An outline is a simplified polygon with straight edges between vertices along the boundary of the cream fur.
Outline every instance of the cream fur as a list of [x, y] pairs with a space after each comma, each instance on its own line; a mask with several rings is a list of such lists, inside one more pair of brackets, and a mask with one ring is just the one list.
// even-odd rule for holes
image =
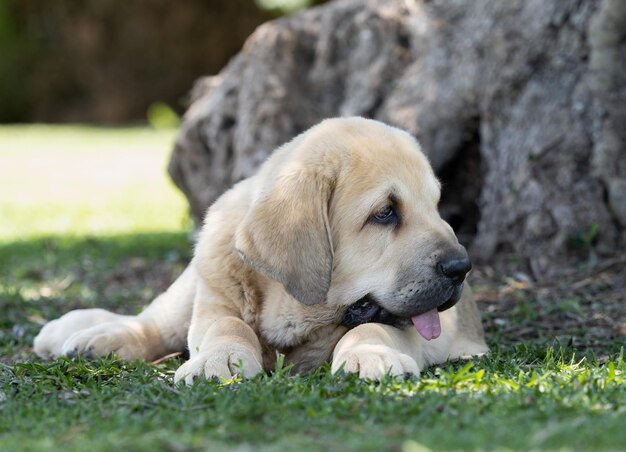
[[[439, 217], [437, 206], [441, 188], [417, 142], [407, 133], [375, 121], [358, 118], [325, 120], [276, 151], [255, 176], [241, 182], [220, 197], [208, 211], [191, 264], [172, 286], [138, 316], [122, 316], [99, 309], [73, 311], [45, 326], [35, 340], [34, 349], [41, 356], [117, 353], [121, 358], [150, 360], [189, 347], [190, 359], [177, 370], [175, 380], [190, 383], [198, 376], [227, 378], [239, 373], [249, 377], [274, 367], [276, 352], [282, 352], [298, 371], [308, 371], [331, 359], [333, 371], [357, 372], [362, 378], [378, 378], [387, 372], [394, 374], [418, 374], [425, 366], [462, 356], [487, 352], [475, 304], [468, 288], [457, 306], [441, 313], [442, 336], [427, 342], [412, 328], [401, 329], [374, 323], [361, 325], [349, 331], [339, 324], [346, 308], [367, 294], [375, 295], [384, 307], [394, 310], [406, 306], [407, 295], [437, 282], [433, 269], [443, 250], [460, 247], [450, 227]], [[369, 217], [387, 205], [393, 197], [402, 207], [402, 224], [396, 229], [368, 222]]]

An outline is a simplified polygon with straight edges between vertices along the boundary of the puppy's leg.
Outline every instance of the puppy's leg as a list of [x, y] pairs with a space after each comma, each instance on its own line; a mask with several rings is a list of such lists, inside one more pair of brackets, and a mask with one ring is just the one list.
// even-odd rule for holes
[[184, 380], [186, 384], [192, 384], [197, 377], [202, 376], [206, 378], [217, 377], [228, 379], [238, 374], [251, 378], [262, 371], [262, 352], [261, 345], [257, 336], [253, 329], [240, 318], [240, 314], [226, 302], [220, 303], [223, 298], [218, 294], [211, 291], [204, 283], [199, 282], [188, 339], [190, 355], [190, 359], [179, 368], [175, 375], [175, 382]]
[[73, 311], [46, 325], [35, 339], [35, 352], [42, 356], [53, 357], [61, 355], [72, 356], [79, 354], [90, 356], [102, 356], [115, 353], [122, 359], [131, 360], [135, 359], [152, 360], [171, 352], [184, 350], [195, 290], [197, 277], [193, 268], [189, 266], [167, 291], [155, 299], [148, 308], [137, 316], [123, 316], [99, 309]]
[[358, 373], [360, 378], [379, 380], [384, 374], [399, 375], [412, 374], [417, 376], [424, 365], [421, 345], [419, 340], [411, 329], [403, 330], [391, 326], [374, 323], [368, 323], [356, 327], [345, 334], [336, 346], [334, 350], [331, 370], [334, 374], [341, 369], [348, 373]]

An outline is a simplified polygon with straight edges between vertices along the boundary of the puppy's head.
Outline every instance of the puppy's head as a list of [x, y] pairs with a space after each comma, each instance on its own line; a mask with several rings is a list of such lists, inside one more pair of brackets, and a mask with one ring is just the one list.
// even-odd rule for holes
[[330, 119], [309, 130], [276, 152], [261, 169], [258, 176], [261, 186], [249, 212], [237, 231], [236, 247], [247, 262], [259, 271], [282, 283], [293, 297], [306, 304], [326, 303], [347, 306], [364, 299], [416, 328], [427, 339], [438, 337], [440, 330], [437, 312], [453, 306], [460, 296], [464, 279], [471, 266], [466, 253], [448, 224], [440, 218], [437, 208], [441, 187], [416, 141], [407, 133], [375, 121], [358, 118]]

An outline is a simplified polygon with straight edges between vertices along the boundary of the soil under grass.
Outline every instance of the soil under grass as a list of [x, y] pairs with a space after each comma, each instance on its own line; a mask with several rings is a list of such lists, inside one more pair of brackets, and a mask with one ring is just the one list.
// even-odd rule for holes
[[[130, 223], [116, 215], [95, 236], [89, 222], [74, 221], [66, 230], [45, 232], [46, 218], [72, 217], [73, 204], [58, 203], [53, 213], [43, 209], [52, 195], [43, 193], [25, 206], [0, 193], [0, 208], [11, 208], [13, 225], [1, 228], [0, 241], [0, 448], [7, 450], [63, 449], [68, 450], [154, 449], [175, 450], [204, 449], [323, 450], [528, 449], [619, 450], [626, 448], [626, 366], [623, 353], [626, 316], [626, 273], [624, 262], [613, 260], [576, 270], [569, 277], [536, 285], [522, 274], [500, 275], [486, 266], [474, 270], [470, 279], [484, 316], [491, 355], [425, 369], [420, 379], [364, 382], [352, 376], [332, 376], [326, 366], [311, 376], [293, 375], [281, 365], [272, 373], [247, 381], [200, 381], [191, 388], [172, 384], [173, 373], [182, 360], [178, 356], [158, 364], [124, 363], [111, 358], [94, 361], [60, 359], [48, 363], [31, 355], [32, 339], [44, 322], [72, 309], [98, 306], [124, 313], [137, 313], [180, 273], [192, 255], [185, 221], [170, 222], [172, 214], [182, 217], [182, 204], [168, 202], [154, 205], [154, 220], [147, 223], [140, 217], [146, 213], [135, 206], [119, 208], [119, 215], [130, 216]], [[117, 143], [120, 131], [97, 129], [97, 139]], [[163, 150], [143, 157], [157, 160], [152, 167], [162, 169], [167, 153]], [[152, 202], [138, 188], [130, 205]], [[104, 214], [114, 200], [94, 208], [90, 215]], [[167, 181], [163, 174], [151, 182], [159, 191]], [[69, 152], [59, 154], [59, 168], [67, 167], [62, 160], [76, 158]], [[31, 147], [45, 141], [34, 128], [29, 130], [38, 140]], [[75, 186], [86, 197], [93, 186]], [[102, 155], [102, 150], [81, 149], [82, 153]], [[7, 154], [0, 151], [0, 167], [7, 162]], [[73, 129], [58, 128], [55, 133], [71, 134]], [[85, 138], [90, 130], [80, 129]]]

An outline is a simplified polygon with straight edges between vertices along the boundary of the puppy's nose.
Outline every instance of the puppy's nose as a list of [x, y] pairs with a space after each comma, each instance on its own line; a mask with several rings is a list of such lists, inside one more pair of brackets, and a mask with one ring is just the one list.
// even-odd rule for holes
[[444, 258], [438, 263], [438, 267], [441, 273], [452, 280], [454, 284], [460, 284], [472, 267], [470, 260], [465, 256], [456, 256], [452, 257]]

